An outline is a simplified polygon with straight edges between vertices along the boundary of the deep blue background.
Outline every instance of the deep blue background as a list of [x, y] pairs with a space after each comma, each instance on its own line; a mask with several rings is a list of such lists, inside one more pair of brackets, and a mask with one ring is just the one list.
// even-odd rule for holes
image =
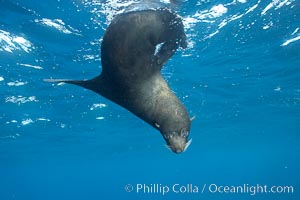
[[[165, 149], [163, 139], [157, 131], [127, 111], [90, 91], [71, 85], [60, 86], [43, 82], [43, 78], [60, 78], [83, 79], [91, 78], [101, 73], [100, 54], [101, 38], [113, 15], [122, 11], [123, 7], [118, 0], [104, 1], [65, 0], [57, 1], [0, 0], [0, 195], [0, 199], [44, 200], [51, 199], [283, 199], [299, 199], [300, 115], [300, 23], [300, 5], [298, 0], [260, 1], [186, 1], [176, 11], [183, 17], [189, 41], [189, 49], [178, 51], [162, 71], [170, 86], [183, 102], [191, 115], [197, 117], [193, 122], [190, 136], [194, 141], [184, 154], [176, 155]], [[125, 185], [138, 183], [171, 185], [177, 183], [184, 185], [191, 184], [198, 186], [201, 192], [203, 184], [234, 185], [290, 185], [294, 187], [294, 194], [211, 194], [207, 191], [203, 194], [145, 194], [127, 193], [124, 189]], [[103, 105], [94, 109], [96, 103]], [[24, 40], [30, 42], [24, 46]]]

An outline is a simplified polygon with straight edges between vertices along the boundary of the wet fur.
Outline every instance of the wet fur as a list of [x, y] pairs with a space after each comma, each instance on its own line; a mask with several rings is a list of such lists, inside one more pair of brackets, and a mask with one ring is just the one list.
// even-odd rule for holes
[[[179, 46], [186, 48], [186, 39], [181, 18], [166, 8], [157, 10], [135, 11], [119, 15], [112, 21], [105, 33], [101, 47], [101, 51], [102, 73], [93, 79], [85, 81], [67, 80], [49, 80], [53, 82], [64, 82], [78, 85], [91, 90], [122, 106], [160, 131], [170, 148], [177, 153], [183, 152], [186, 148], [188, 134], [190, 130], [190, 118], [184, 106], [172, 91], [162, 76], [160, 71], [162, 67], [175, 52]], [[185, 138], [181, 135], [183, 130], [186, 131]], [[156, 49], [158, 44], [161, 44], [160, 50]]]

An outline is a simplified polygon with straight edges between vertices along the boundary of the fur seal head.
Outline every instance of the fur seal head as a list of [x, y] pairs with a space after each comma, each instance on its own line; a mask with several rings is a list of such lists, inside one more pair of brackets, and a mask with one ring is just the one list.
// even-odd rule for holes
[[186, 48], [186, 38], [181, 18], [177, 15], [168, 9], [150, 10], [134, 11], [118, 15], [112, 21], [105, 33], [101, 46], [101, 53], [102, 73], [98, 76], [89, 80], [67, 80], [63, 79], [51, 80], [46, 80], [52, 82], [62, 82], [75, 84], [93, 91], [121, 106], [125, 108], [161, 132], [162, 135], [166, 142], [169, 149], [176, 153], [180, 153], [186, 150], [191, 143], [188, 139], [191, 121], [186, 109], [177, 97], [171, 90], [161, 74], [161, 69], [166, 62], [173, 56], [178, 47]]
[[187, 130], [183, 129], [182, 129], [180, 133], [176, 132], [173, 132], [170, 134], [163, 135], [166, 137], [165, 139], [167, 143], [167, 148], [168, 148], [174, 152], [176, 153], [180, 153], [185, 151], [188, 148], [192, 141], [192, 139], [188, 140], [190, 141], [187, 140], [189, 133]]

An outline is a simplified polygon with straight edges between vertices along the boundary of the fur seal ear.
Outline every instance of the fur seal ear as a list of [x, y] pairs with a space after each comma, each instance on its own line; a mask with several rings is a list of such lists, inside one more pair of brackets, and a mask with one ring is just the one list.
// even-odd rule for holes
[[160, 126], [158, 123], [157, 123], [155, 123], [155, 128], [156, 126], [159, 130]]
[[194, 116], [190, 118], [190, 120], [191, 122], [196, 119], [196, 116]]

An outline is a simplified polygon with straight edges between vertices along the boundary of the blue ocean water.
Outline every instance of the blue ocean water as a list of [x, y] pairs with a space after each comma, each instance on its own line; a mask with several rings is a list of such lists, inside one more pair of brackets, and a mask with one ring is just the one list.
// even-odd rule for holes
[[[172, 89], [182, 101], [191, 115], [197, 117], [192, 123], [190, 137], [194, 140], [187, 151], [179, 155], [173, 153], [164, 147], [164, 141], [160, 133], [124, 109], [92, 92], [72, 85], [60, 85], [43, 82], [45, 78], [89, 79], [101, 73], [100, 51], [101, 39], [109, 23], [116, 14], [122, 13], [127, 6], [136, 1], [106, 0], [58, 0], [54, 1], [0, 0], [0, 170], [0, 200], [20, 199], [24, 200], [55, 199], [286, 199], [299, 199], [300, 141], [300, 4], [298, 0], [230, 0], [226, 1], [198, 0], [183, 1], [175, 10], [182, 16], [188, 38], [188, 48], [177, 52], [161, 71]], [[267, 186], [268, 191], [261, 191], [258, 186]], [[243, 186], [244, 191], [233, 191], [239, 186]], [[277, 191], [269, 191], [273, 185]], [[283, 189], [289, 186], [289, 191]]]

